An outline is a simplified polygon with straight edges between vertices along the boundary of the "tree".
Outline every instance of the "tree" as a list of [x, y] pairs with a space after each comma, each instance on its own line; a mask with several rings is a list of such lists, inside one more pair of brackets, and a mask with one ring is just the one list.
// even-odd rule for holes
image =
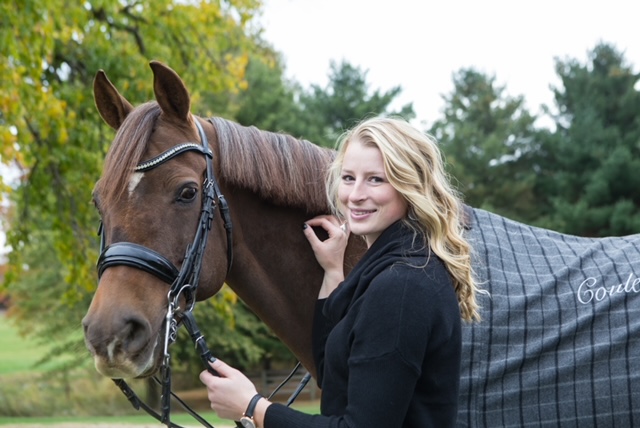
[[[96, 273], [98, 216], [91, 202], [92, 188], [100, 173], [103, 158], [114, 133], [100, 118], [93, 103], [92, 82], [97, 69], [106, 69], [110, 77], [135, 104], [151, 99], [151, 74], [147, 64], [152, 58], [169, 64], [187, 79], [195, 111], [216, 108], [221, 115], [232, 108], [219, 96], [214, 106], [207, 104], [200, 95], [206, 92], [224, 94], [239, 92], [246, 86], [244, 74], [249, 56], [273, 55], [256, 42], [259, 33], [249, 25], [261, 3], [253, 0], [237, 0], [192, 2], [165, 0], [93, 0], [78, 2], [55, 0], [29, 0], [25, 2], [3, 2], [0, 6], [0, 79], [3, 83], [0, 87], [0, 156], [4, 164], [15, 164], [23, 173], [19, 183], [10, 196], [14, 206], [7, 239], [12, 248], [4, 286], [10, 294], [38, 286], [47, 278], [47, 293], [38, 294], [39, 305], [58, 308], [69, 317], [61, 317], [60, 322], [77, 328], [97, 283]], [[31, 314], [33, 305], [16, 303], [13, 313], [38, 331], [45, 332], [50, 319]], [[52, 253], [47, 257], [32, 257], [44, 249]]]
[[260, 58], [251, 58], [248, 65], [246, 74], [247, 90], [236, 95], [236, 101], [237, 109], [234, 115], [237, 122], [245, 126], [255, 126], [260, 129], [275, 132], [283, 132], [295, 135], [301, 128], [299, 121], [301, 114], [301, 107], [296, 101], [296, 95], [301, 89], [296, 82], [289, 82], [284, 80], [284, 68], [281, 64], [279, 57], [272, 61], [265, 61]]
[[522, 221], [531, 221], [537, 214], [535, 183], [535, 165], [532, 158], [536, 150], [534, 122], [536, 118], [525, 109], [523, 97], [512, 97], [505, 95], [505, 87], [495, 85], [495, 76], [488, 76], [471, 68], [458, 70], [453, 76], [454, 90], [445, 97], [444, 118], [437, 120], [429, 131], [441, 144], [447, 163], [448, 171], [468, 204], [472, 206], [485, 209]]
[[636, 88], [640, 76], [626, 62], [622, 54], [609, 44], [598, 44], [588, 55], [587, 63], [583, 64], [574, 59], [556, 60], [556, 71], [562, 82], [562, 87], [554, 88], [554, 98], [558, 113], [554, 116], [556, 129], [542, 141], [546, 159], [543, 165], [542, 181], [555, 210], [548, 221], [557, 228], [576, 235], [594, 236], [622, 235], [639, 232], [640, 226], [640, 177], [637, 173], [640, 169], [640, 94]]
[[241, 93], [236, 97], [238, 108], [235, 114], [238, 122], [246, 126], [253, 125], [265, 130], [288, 133], [298, 138], [303, 138], [321, 146], [334, 147], [338, 136], [359, 121], [374, 114], [399, 115], [409, 120], [416, 117], [411, 104], [405, 105], [398, 111], [391, 111], [389, 106], [401, 91], [401, 87], [395, 87], [382, 94], [379, 89], [370, 94], [370, 86], [366, 80], [366, 73], [344, 61], [339, 65], [334, 62], [330, 64], [329, 82], [326, 87], [314, 84], [306, 91], [298, 82], [282, 80], [284, 68], [277, 58], [270, 62], [252, 59], [249, 64], [246, 77], [248, 84], [247, 90]]
[[399, 115], [410, 121], [415, 117], [412, 104], [405, 105], [398, 111], [390, 111], [390, 104], [401, 91], [400, 85], [385, 92], [377, 90], [370, 93], [370, 87], [366, 80], [367, 72], [355, 67], [344, 61], [339, 64], [332, 61], [330, 65], [329, 82], [325, 88], [313, 83], [308, 91], [303, 91], [298, 98], [302, 109], [302, 116], [299, 128], [290, 130], [294, 134], [325, 147], [334, 147], [338, 136], [366, 117], [382, 114], [391, 115]]

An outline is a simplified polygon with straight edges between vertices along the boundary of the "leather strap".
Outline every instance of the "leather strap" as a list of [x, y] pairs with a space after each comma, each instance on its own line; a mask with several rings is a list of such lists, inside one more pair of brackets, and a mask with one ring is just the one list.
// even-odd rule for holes
[[259, 394], [254, 395], [250, 401], [246, 411], [245, 410], [244, 416], [253, 419], [255, 408], [258, 402], [261, 398], [263, 398], [261, 394], [257, 393]]
[[128, 242], [118, 242], [110, 246], [103, 250], [97, 262], [98, 274], [98, 279], [108, 267], [122, 265], [141, 269], [156, 276], [168, 284], [172, 284], [179, 274], [179, 270], [166, 258], [155, 251], [140, 245]]

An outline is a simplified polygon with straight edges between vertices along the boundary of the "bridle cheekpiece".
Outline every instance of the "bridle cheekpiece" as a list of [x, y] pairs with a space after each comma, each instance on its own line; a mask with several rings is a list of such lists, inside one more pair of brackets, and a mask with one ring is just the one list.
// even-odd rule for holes
[[[106, 247], [102, 222], [100, 226], [100, 254], [97, 264], [99, 278], [108, 267], [122, 265], [140, 269], [153, 275], [171, 285], [168, 295], [168, 305], [165, 319], [164, 356], [160, 371], [162, 379], [158, 381], [162, 386], [162, 395], [161, 399], [162, 415], [157, 413], [138, 398], [123, 379], [113, 379], [136, 409], [142, 408], [168, 427], [181, 428], [170, 422], [170, 401], [172, 396], [178, 400], [189, 413], [206, 427], [212, 427], [171, 392], [171, 374], [169, 346], [176, 340], [179, 321], [185, 325], [206, 367], [212, 371], [208, 363], [214, 360], [196, 324], [192, 311], [196, 301], [196, 295], [204, 253], [217, 206], [220, 212], [226, 232], [227, 246], [227, 275], [231, 269], [233, 258], [232, 224], [228, 205], [219, 187], [213, 171], [213, 154], [209, 147], [207, 138], [199, 121], [194, 119], [202, 143], [187, 142], [177, 145], [153, 158], [138, 164], [135, 168], [134, 172], [143, 172], [151, 170], [188, 151], [195, 151], [204, 155], [206, 162], [206, 175], [203, 182], [201, 214], [193, 241], [187, 248], [184, 260], [180, 269], [160, 253], [139, 244], [128, 242], [118, 242]], [[185, 306], [182, 310], [179, 305], [181, 296], [185, 299]]]

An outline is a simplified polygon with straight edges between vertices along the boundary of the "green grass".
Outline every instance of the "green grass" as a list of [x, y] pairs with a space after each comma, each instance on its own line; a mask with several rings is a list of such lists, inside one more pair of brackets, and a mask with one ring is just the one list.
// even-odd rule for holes
[[20, 336], [17, 330], [6, 317], [4, 314], [0, 314], [0, 375], [13, 374], [24, 372], [40, 371], [44, 371], [47, 367], [35, 367], [35, 363], [43, 356], [43, 348], [38, 346], [32, 339], [27, 339]]
[[[72, 422], [77, 424], [84, 423], [88, 425], [95, 424], [113, 423], [130, 424], [153, 424], [155, 420], [141, 410], [139, 415], [125, 416], [85, 417], [0, 417], [0, 426], [11, 424], [37, 424], [50, 425], [68, 422]], [[174, 412], [171, 416], [171, 421], [180, 425], [185, 425], [200, 426], [199, 422], [189, 415], [185, 413], [178, 413]], [[315, 414], [319, 413], [319, 402], [300, 402], [291, 406], [306, 413]], [[230, 421], [221, 419], [213, 412], [198, 412], [198, 414], [206, 420], [210, 425], [231, 425]]]
[[[15, 418], [0, 417], [0, 426], [11, 424], [37, 424], [50, 425], [68, 422], [79, 424], [85, 424], [89, 425], [110, 423], [131, 424], [152, 424], [156, 420], [142, 411], [140, 415], [130, 416], [92, 417], [13, 417]], [[171, 421], [180, 425], [199, 425], [198, 421], [194, 419], [189, 415], [185, 414], [172, 413], [171, 417]], [[229, 425], [229, 421], [223, 420], [219, 418], [212, 412], [198, 412], [204, 419], [212, 425], [217, 425], [224, 424]]]
[[[0, 312], [0, 376], [28, 373], [45, 373], [53, 368], [63, 360], [47, 362], [40, 364], [36, 364], [45, 357], [50, 350], [44, 345], [40, 345], [35, 338], [21, 336], [12, 320], [8, 319], [4, 312]], [[80, 329], [76, 334], [82, 334]]]

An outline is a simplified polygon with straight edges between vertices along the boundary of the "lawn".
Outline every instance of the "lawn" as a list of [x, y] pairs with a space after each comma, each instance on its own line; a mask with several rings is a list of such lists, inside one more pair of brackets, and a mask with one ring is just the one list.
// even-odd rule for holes
[[[155, 423], [159, 426], [163, 426], [150, 416], [141, 411], [140, 415], [128, 416], [94, 417], [16, 417], [10, 418], [4, 417], [0, 417], [0, 426], [8, 425], [17, 426], [24, 424], [35, 424], [50, 425], [67, 423], [82, 424], [87, 426], [103, 424], [130, 424], [151, 425]], [[172, 413], [171, 422], [181, 425], [198, 426], [200, 423], [189, 415], [185, 414]], [[212, 412], [198, 413], [210, 424], [214, 426], [224, 424], [229, 425], [229, 421], [223, 420], [219, 418]]]
[[0, 312], [0, 375], [14, 374], [18, 373], [38, 371], [44, 371], [47, 367], [35, 367], [35, 363], [43, 357], [43, 347], [39, 347], [33, 339], [24, 338], [19, 335], [17, 330], [4, 313]]
[[[46, 425], [61, 424], [66, 422], [70, 422], [76, 424], [86, 424], [86, 426], [102, 424], [143, 424], [150, 425], [155, 423], [155, 419], [145, 413], [141, 410], [139, 415], [110, 417], [14, 417], [10, 418], [0, 416], [0, 426], [5, 426], [11, 424], [17, 427], [22, 424], [41, 424]], [[189, 415], [184, 413], [172, 413], [171, 421], [182, 426], [200, 426], [199, 422]], [[208, 423], [214, 426], [224, 425], [228, 426], [233, 425], [230, 421], [221, 419], [213, 412], [198, 412]], [[316, 414], [319, 413], [319, 402], [302, 402], [297, 404], [291, 406], [306, 413]], [[161, 426], [159, 422], [157, 426]]]

